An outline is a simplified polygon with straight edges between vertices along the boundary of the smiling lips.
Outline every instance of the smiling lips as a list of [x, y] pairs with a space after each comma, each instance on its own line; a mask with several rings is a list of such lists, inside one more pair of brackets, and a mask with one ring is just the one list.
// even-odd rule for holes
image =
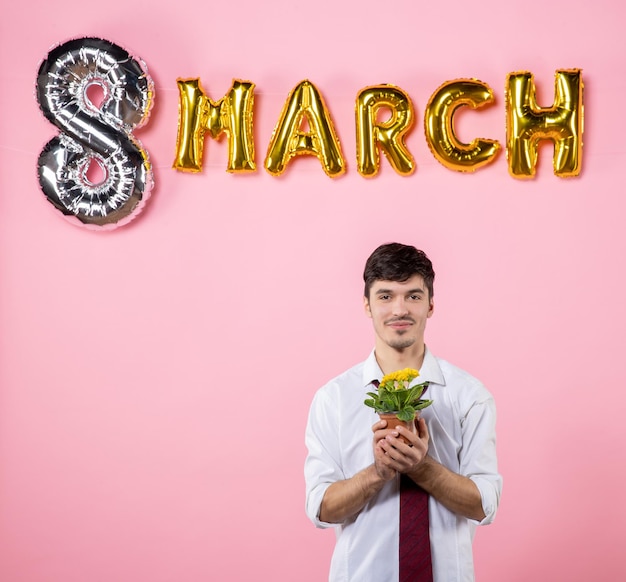
[[404, 330], [411, 326], [411, 325], [415, 323], [413, 319], [402, 318], [404, 319], [393, 319], [386, 322], [386, 325], [394, 329], [399, 330]]

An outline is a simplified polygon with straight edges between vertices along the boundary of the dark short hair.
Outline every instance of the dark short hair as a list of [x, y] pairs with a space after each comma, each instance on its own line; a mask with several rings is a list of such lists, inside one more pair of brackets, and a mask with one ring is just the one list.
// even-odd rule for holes
[[369, 299], [370, 290], [373, 283], [378, 280], [403, 282], [415, 275], [421, 275], [429, 293], [429, 299], [434, 296], [433, 285], [435, 275], [431, 261], [424, 252], [412, 246], [398, 243], [388, 243], [380, 246], [367, 259], [363, 275], [365, 284], [364, 295]]

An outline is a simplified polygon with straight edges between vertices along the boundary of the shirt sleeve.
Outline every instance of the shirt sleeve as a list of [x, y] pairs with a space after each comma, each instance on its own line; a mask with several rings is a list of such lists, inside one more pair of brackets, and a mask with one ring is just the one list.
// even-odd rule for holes
[[345, 478], [340, 465], [340, 453], [337, 432], [338, 423], [337, 406], [333, 406], [327, 392], [319, 391], [314, 398], [309, 413], [305, 436], [305, 441], [308, 451], [305, 462], [304, 471], [306, 487], [306, 513], [310, 520], [319, 528], [335, 527], [337, 524], [320, 521], [319, 516], [322, 500], [327, 489], [334, 482]]
[[496, 436], [495, 429], [496, 415], [495, 402], [490, 395], [471, 406], [462, 421], [462, 439], [463, 444], [460, 454], [460, 472], [471, 479], [479, 489], [482, 501], [482, 507], [486, 517], [475, 524], [486, 525], [493, 522], [499, 505], [502, 487], [502, 478], [498, 471], [496, 452]]

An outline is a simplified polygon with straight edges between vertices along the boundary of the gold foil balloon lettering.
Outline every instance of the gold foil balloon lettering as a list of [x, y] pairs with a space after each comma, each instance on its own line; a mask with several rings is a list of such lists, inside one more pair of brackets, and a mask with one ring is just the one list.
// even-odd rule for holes
[[[313, 84], [306, 80], [296, 86], [288, 97], [272, 136], [265, 161], [265, 167], [269, 173], [276, 176], [283, 173], [287, 164], [294, 156], [306, 154], [315, 156], [319, 159], [326, 174], [331, 177], [337, 177], [345, 172], [345, 163], [332, 121], [321, 94]], [[308, 130], [302, 129], [304, 121], [308, 126]]]
[[[506, 149], [510, 174], [515, 178], [530, 178], [535, 175], [538, 145], [541, 140], [553, 140], [555, 151], [553, 161], [554, 173], [559, 177], [575, 176], [580, 172], [582, 159], [583, 103], [583, 83], [580, 69], [556, 70], [556, 93], [554, 104], [548, 108], [538, 107], [532, 75], [528, 72], [512, 73], [507, 77], [505, 92], [507, 143]], [[235, 80], [230, 91], [217, 102], [210, 100], [200, 86], [199, 79], [178, 80], [180, 98], [177, 149], [174, 169], [197, 172], [202, 170], [204, 140], [207, 132], [215, 139], [227, 134], [229, 151], [227, 171], [232, 172], [255, 171], [253, 131], [254, 83]], [[264, 164], [267, 171], [274, 176], [280, 176], [295, 156], [312, 155], [318, 158], [325, 173], [334, 178], [346, 172], [346, 165], [332, 119], [321, 94], [309, 80], [298, 83], [288, 96], [272, 134]], [[409, 95], [400, 88], [389, 84], [368, 86], [358, 92], [355, 105], [357, 170], [364, 177], [374, 177], [379, 171], [381, 150], [396, 173], [406, 177], [415, 171], [416, 164], [404, 140], [414, 125], [415, 114]], [[428, 100], [424, 116], [425, 139], [434, 157], [448, 169], [461, 172], [472, 172], [494, 162], [501, 148], [499, 141], [482, 137], [465, 144], [457, 135], [454, 120], [456, 112], [462, 107], [478, 110], [493, 106], [495, 99], [493, 91], [487, 84], [475, 79], [457, 79], [443, 83]]]
[[506, 88], [507, 150], [509, 171], [512, 176], [518, 178], [530, 178], [535, 175], [539, 141], [547, 139], [554, 142], [553, 168], [555, 174], [560, 177], [576, 176], [581, 172], [583, 120], [583, 84], [580, 69], [558, 70], [555, 75], [555, 99], [552, 107], [542, 108], [537, 105], [532, 73], [526, 72], [511, 73], [508, 77]]
[[[401, 175], [410, 175], [415, 169], [415, 162], [404, 142], [404, 138], [411, 128], [414, 121], [414, 112], [410, 97], [401, 89], [391, 85], [380, 85], [365, 88], [357, 95], [356, 104], [356, 121], [357, 167], [359, 173], [365, 177], [372, 177], [378, 173], [380, 163], [379, 146], [395, 171]], [[389, 118], [384, 121], [377, 120], [382, 109], [390, 112]]]
[[447, 168], [458, 171], [467, 172], [473, 171], [492, 162], [500, 149], [500, 145], [497, 141], [488, 139], [475, 139], [469, 144], [462, 143], [456, 135], [453, 122], [454, 114], [459, 107], [468, 106], [475, 109], [491, 105], [494, 101], [493, 91], [485, 84], [475, 79], [461, 79], [445, 83], [432, 95], [426, 107], [424, 128], [427, 142], [430, 149], [436, 159]]
[[204, 143], [207, 130], [213, 139], [219, 139], [223, 134], [228, 136], [228, 173], [256, 171], [254, 156], [253, 123], [254, 83], [234, 79], [230, 91], [218, 101], [213, 101], [205, 94], [198, 79], [180, 80], [176, 81], [179, 89], [179, 118], [177, 146], [174, 168], [182, 171], [199, 172], [202, 168]]

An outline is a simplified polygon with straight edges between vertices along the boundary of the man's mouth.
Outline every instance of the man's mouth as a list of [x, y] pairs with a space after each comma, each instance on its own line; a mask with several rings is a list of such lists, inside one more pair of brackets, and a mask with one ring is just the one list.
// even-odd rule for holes
[[394, 320], [390, 320], [385, 324], [393, 328], [398, 329], [403, 329], [412, 325], [416, 322], [410, 319], [396, 319]]

